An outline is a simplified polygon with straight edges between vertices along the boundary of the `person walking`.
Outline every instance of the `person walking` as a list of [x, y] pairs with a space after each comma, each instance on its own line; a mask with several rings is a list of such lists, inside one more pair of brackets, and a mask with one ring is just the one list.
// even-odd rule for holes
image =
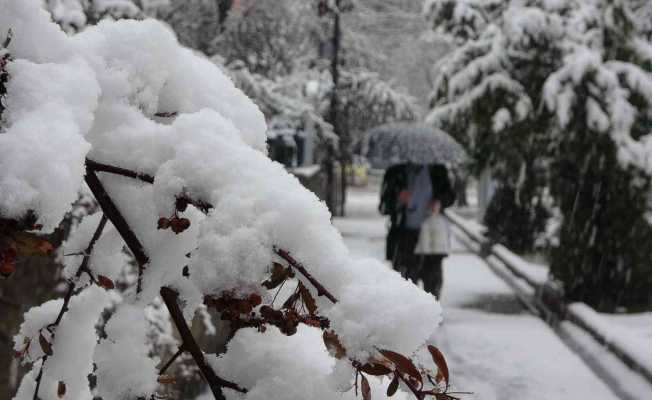
[[424, 165], [407, 163], [391, 166], [386, 170], [381, 188], [379, 210], [381, 214], [390, 216], [390, 225], [386, 242], [386, 259], [391, 260], [395, 269], [405, 277], [416, 283], [420, 278], [424, 283], [424, 289], [439, 297], [443, 281], [442, 262], [446, 254], [435, 254], [428, 252], [419, 255], [415, 252], [422, 226], [431, 215], [438, 215], [446, 208], [452, 205], [455, 199], [455, 194], [448, 176], [448, 171], [443, 164]]

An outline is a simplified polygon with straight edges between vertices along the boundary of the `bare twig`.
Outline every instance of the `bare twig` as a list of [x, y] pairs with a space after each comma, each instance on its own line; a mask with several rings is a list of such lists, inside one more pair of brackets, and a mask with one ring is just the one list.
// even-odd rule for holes
[[185, 352], [184, 346], [180, 346], [178, 350], [164, 366], [160, 369], [159, 374], [160, 375], [164, 374], [166, 371], [173, 363], [179, 356]]
[[170, 313], [170, 315], [182, 339], [182, 347], [190, 353], [216, 398], [223, 398], [221, 388], [226, 387], [241, 393], [247, 393], [247, 390], [232, 382], [223, 379], [217, 376], [212, 368], [207, 363], [203, 353], [196, 342], [186, 322], [182, 312], [178, 304], [178, 293], [170, 288], [164, 287], [160, 290], [160, 294]]
[[[143, 182], [153, 184], [156, 177], [147, 174], [135, 171], [124, 168], [101, 163], [86, 158], [86, 167], [94, 170], [92, 171], [109, 173], [139, 180]], [[183, 196], [182, 196], [177, 199], [184, 201], [189, 204], [191, 204], [203, 212], [208, 213], [213, 207], [213, 205], [202, 200], [198, 200]]]
[[7, 35], [3, 43], [2, 47], [7, 48], [10, 44], [13, 37], [13, 30], [10, 28], [7, 33]]
[[274, 249], [275, 253], [286, 261], [293, 268], [300, 272], [317, 290], [318, 295], [327, 297], [332, 303], [337, 303], [338, 301], [324, 286], [311, 275], [303, 265], [292, 257], [288, 251], [275, 247]]
[[101, 163], [88, 159], [86, 159], [86, 167], [92, 169], [93, 171], [110, 173], [127, 177], [143, 181], [150, 184], [154, 182], [154, 177], [148, 174], [142, 173], [119, 167], [114, 166]]
[[140, 292], [142, 288], [142, 274], [149, 259], [145, 252], [141, 243], [129, 226], [126, 220], [106, 191], [93, 168], [87, 165], [86, 168], [86, 175], [85, 180], [104, 213], [109, 219], [117, 230], [134, 256], [138, 264], [139, 273], [137, 287], [137, 291]]
[[[59, 325], [64, 315], [69, 309], [69, 304], [76, 288], [76, 280], [79, 279], [84, 272], [88, 274], [93, 281], [93, 278], [88, 267], [88, 263], [90, 259], [90, 255], [97, 241], [100, 237], [105, 227], [108, 219], [104, 213], [84, 253], [84, 257], [75, 275], [75, 279], [70, 280], [68, 284], [68, 289], [64, 298], [64, 301], [55, 321], [46, 328], [50, 332], [52, 341], [53, 341], [56, 333], [56, 329]], [[44, 367], [49, 355], [43, 355], [40, 371], [36, 379], [36, 385], [33, 398], [35, 400], [39, 399], [38, 395], [42, 378]]]

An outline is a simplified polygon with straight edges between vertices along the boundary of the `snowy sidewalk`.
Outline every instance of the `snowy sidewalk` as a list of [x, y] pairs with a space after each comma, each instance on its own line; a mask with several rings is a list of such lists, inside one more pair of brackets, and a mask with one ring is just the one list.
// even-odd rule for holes
[[[523, 309], [507, 285], [491, 272], [481, 259], [465, 250], [461, 244], [454, 243], [454, 253], [444, 261], [444, 285], [443, 292], [444, 322], [439, 331], [439, 344], [450, 364], [453, 390], [475, 392], [464, 399], [495, 400], [526, 400], [573, 399], [608, 400], [617, 398], [611, 391], [558, 337], [549, 327], [536, 317], [529, 314]], [[385, 219], [376, 212], [377, 193], [369, 190], [352, 189], [347, 206], [348, 217], [334, 221], [355, 256], [383, 258], [384, 252]]]

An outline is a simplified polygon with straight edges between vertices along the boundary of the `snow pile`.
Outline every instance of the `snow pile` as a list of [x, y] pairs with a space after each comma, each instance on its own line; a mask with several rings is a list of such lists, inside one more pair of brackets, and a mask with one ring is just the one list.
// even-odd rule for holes
[[[290, 251], [340, 301], [333, 305], [323, 298], [318, 299], [319, 314], [329, 318], [351, 358], [364, 362], [380, 347], [410, 355], [431, 338], [442, 316], [438, 302], [375, 260], [353, 261], [338, 232], [331, 226], [329, 211], [293, 177], [266, 156], [265, 122], [261, 112], [213, 63], [178, 45], [170, 30], [156, 21], [105, 21], [69, 37], [54, 24], [36, 0], [0, 0], [0, 32], [14, 31], [14, 39], [8, 49], [13, 59], [8, 66], [10, 76], [0, 143], [0, 216], [19, 219], [33, 211], [46, 232], [55, 228], [82, 187], [85, 158], [155, 176], [153, 185], [119, 176], [99, 173], [101, 181], [143, 246], [150, 262], [144, 268], [142, 292], [124, 299], [106, 325], [107, 337], [97, 342], [93, 328], [101, 309], [109, 305], [104, 291], [93, 286], [76, 295], [52, 342], [53, 356], [46, 361], [41, 399], [56, 398], [55, 381], [64, 380], [76, 399], [91, 399], [90, 393], [82, 389], [86, 374], [97, 365], [98, 394], [107, 399], [149, 396], [156, 387], [156, 360], [148, 356], [144, 308], [156, 301], [161, 287], [168, 286], [178, 291], [185, 316], [189, 321], [207, 295], [259, 293], [266, 301], [272, 298], [259, 284], [269, 277], [274, 246]], [[121, 248], [114, 228], [109, 225], [97, 244], [90, 261], [91, 272], [113, 278], [119, 275], [122, 262], [110, 259]], [[175, 215], [175, 201], [180, 195], [213, 205], [207, 215], [190, 206], [182, 215], [190, 221], [190, 228], [179, 234], [157, 228], [158, 219]], [[47, 302], [47, 311], [28, 312], [24, 329], [17, 339], [18, 348], [55, 320], [58, 307]], [[74, 236], [67, 245], [72, 252], [85, 249], [99, 217], [92, 217], [77, 229], [87, 237]], [[336, 374], [340, 379], [313, 398], [333, 399], [335, 388], [351, 383], [352, 374]], [[34, 371], [24, 381], [17, 399], [32, 398]], [[90, 329], [63, 337], [68, 319]], [[66, 257], [68, 278], [76, 271], [82, 257]], [[289, 339], [268, 334], [255, 340], [268, 340], [271, 349]], [[59, 364], [64, 354], [76, 368], [74, 372]], [[265, 390], [252, 381], [251, 398]], [[273, 366], [279, 371], [291, 370], [289, 364]], [[313, 327], [296, 336], [315, 335]], [[307, 383], [319, 378], [306, 374]], [[76, 342], [74, 351], [69, 351], [71, 339]], [[263, 353], [267, 346], [251, 347]], [[247, 362], [260, 356], [252, 352]]]

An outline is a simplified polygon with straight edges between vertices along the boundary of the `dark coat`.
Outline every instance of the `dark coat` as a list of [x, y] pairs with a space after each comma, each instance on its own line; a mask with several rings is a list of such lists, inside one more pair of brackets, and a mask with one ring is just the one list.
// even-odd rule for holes
[[[396, 236], [403, 227], [405, 216], [405, 205], [398, 203], [398, 196], [401, 191], [407, 190], [408, 180], [408, 164], [399, 164], [391, 167], [386, 170], [381, 188], [379, 210], [381, 214], [390, 216], [390, 220], [391, 224], [387, 239], [386, 256], [388, 260], [393, 258], [392, 250], [394, 247]], [[453, 204], [455, 200], [455, 192], [448, 176], [448, 172], [445, 166], [440, 164], [429, 165], [433, 194], [433, 200], [439, 200], [443, 210]]]

